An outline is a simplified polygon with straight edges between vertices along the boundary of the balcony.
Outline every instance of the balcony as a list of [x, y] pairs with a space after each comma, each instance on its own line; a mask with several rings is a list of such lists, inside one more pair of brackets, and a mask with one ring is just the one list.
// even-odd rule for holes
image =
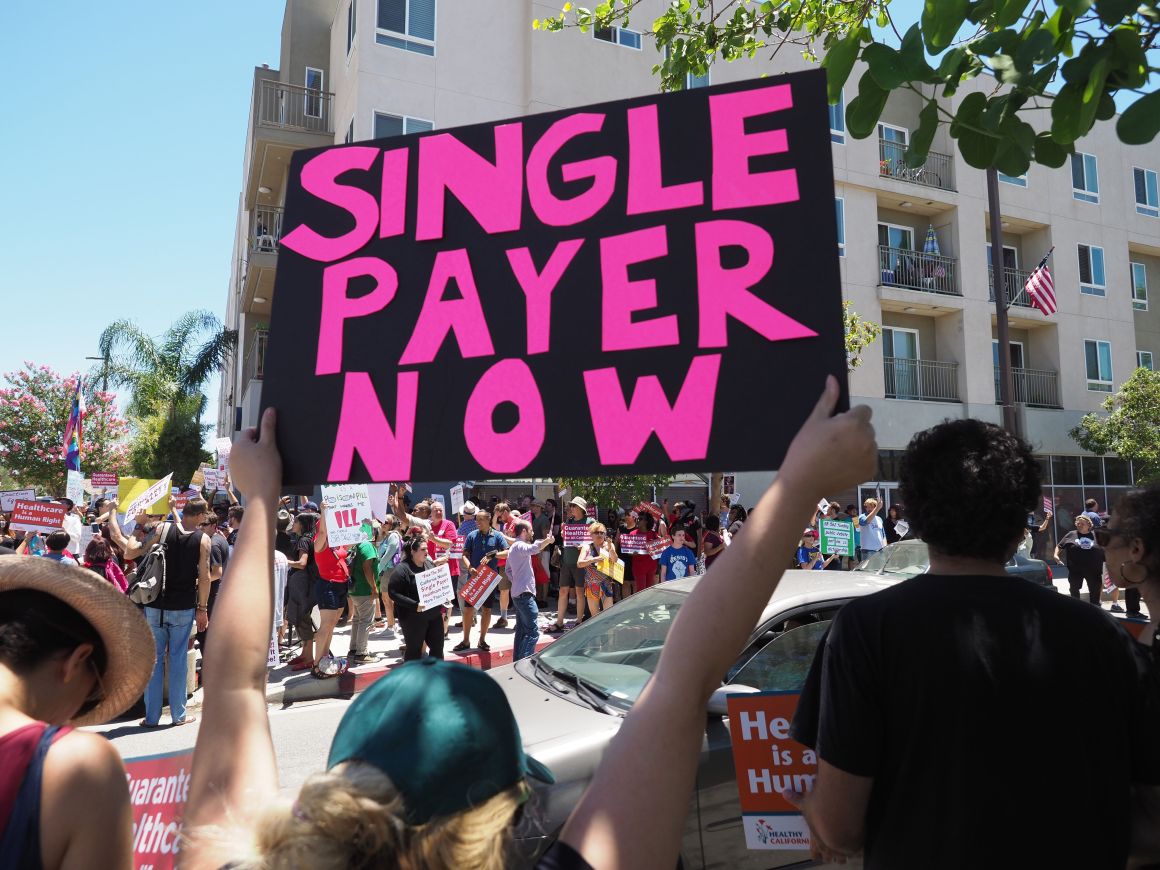
[[312, 133], [333, 134], [333, 94], [264, 78], [260, 83], [257, 121], [259, 126]]
[[254, 332], [245, 356], [244, 380], [248, 382], [254, 380], [262, 380], [264, 376], [264, 362], [268, 338], [268, 330], [260, 329]]
[[251, 219], [249, 235], [250, 250], [254, 253], [268, 253], [277, 254], [277, 245], [281, 238], [284, 209], [280, 207], [266, 206], [258, 206], [253, 211]]
[[893, 357], [884, 357], [885, 398], [894, 399], [945, 402], [959, 402], [957, 363]]
[[[1004, 281], [1008, 298], [1012, 299], [1011, 306], [1034, 308], [1026, 290], [1026, 284], [1030, 275], [1030, 271], [1007, 267], [1003, 267]], [[995, 302], [994, 281], [994, 274], [992, 269], [988, 267], [989, 300]], [[1017, 292], [1014, 288], [1018, 288]]]
[[899, 287], [940, 295], [962, 296], [956, 281], [957, 265], [956, 258], [879, 245], [880, 286]]
[[[1029, 369], [1020, 367], [1012, 367], [1013, 401], [1028, 407], [1054, 409], [1062, 408], [1059, 397], [1058, 373], [1054, 371]], [[995, 399], [996, 403], [1000, 402], [1000, 374], [998, 366], [994, 366]]]
[[917, 167], [908, 167], [904, 161], [909, 147], [901, 142], [879, 139], [880, 162], [879, 167], [880, 176], [908, 183], [926, 186], [948, 191], [954, 191], [953, 162], [951, 155], [930, 151], [923, 163]]

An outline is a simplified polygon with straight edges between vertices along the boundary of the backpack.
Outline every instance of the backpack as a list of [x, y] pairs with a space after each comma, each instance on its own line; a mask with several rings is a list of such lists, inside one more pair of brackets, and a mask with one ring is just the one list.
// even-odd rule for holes
[[156, 541], [151, 545], [143, 556], [137, 560], [135, 568], [127, 577], [129, 599], [140, 605], [151, 605], [165, 594], [167, 565], [166, 565], [165, 542], [170, 527], [169, 523], [164, 523]]

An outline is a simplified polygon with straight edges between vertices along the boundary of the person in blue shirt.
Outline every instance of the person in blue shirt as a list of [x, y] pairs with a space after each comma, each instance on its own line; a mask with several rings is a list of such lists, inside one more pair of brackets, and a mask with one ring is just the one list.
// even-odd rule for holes
[[[497, 559], [507, 557], [507, 539], [497, 530], [492, 527], [490, 512], [480, 509], [475, 512], [476, 529], [467, 534], [461, 564], [464, 571], [460, 576], [460, 585], [466, 584], [482, 566], [486, 565], [497, 571]], [[484, 651], [491, 649], [486, 642], [486, 634], [490, 625], [492, 606], [499, 600], [498, 583], [482, 604], [482, 614], [479, 645], [472, 647], [471, 632], [476, 608], [465, 605], [463, 611], [463, 640], [452, 649], [459, 652], [474, 648]]]
[[818, 544], [818, 531], [808, 527], [804, 532], [796, 556], [798, 567], [804, 570], [825, 570], [837, 557], [836, 553], [825, 557], [821, 554]]
[[697, 559], [695, 552], [686, 545], [686, 538], [684, 529], [675, 529], [672, 535], [672, 544], [661, 553], [659, 561], [662, 582], [674, 580], [695, 574]]

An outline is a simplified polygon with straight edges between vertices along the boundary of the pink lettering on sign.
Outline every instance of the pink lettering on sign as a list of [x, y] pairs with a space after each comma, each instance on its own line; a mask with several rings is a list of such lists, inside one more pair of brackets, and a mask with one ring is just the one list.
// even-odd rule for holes
[[789, 150], [786, 131], [782, 129], [751, 133], [745, 133], [745, 119], [792, 108], [793, 102], [790, 85], [771, 86], [709, 96], [710, 125], [713, 149], [712, 174], [713, 209], [717, 210], [793, 202], [799, 199], [796, 169], [787, 169], [753, 173], [749, 170], [752, 157], [785, 153]]
[[625, 403], [618, 374], [614, 368], [584, 371], [584, 379], [600, 461], [606, 465], [624, 465], [636, 462], [650, 435], [655, 432], [671, 461], [703, 459], [707, 454], [721, 355], [716, 354], [694, 358], [675, 402], [670, 405], [658, 378], [652, 375], [637, 379], [629, 403]]
[[657, 105], [649, 105], [628, 110], [627, 117], [630, 158], [627, 185], [627, 215], [677, 209], [701, 205], [704, 200], [703, 184], [699, 180], [665, 187], [663, 182]]
[[[770, 234], [760, 227], [743, 221], [718, 220], [696, 224], [695, 239], [698, 280], [699, 328], [699, 347], [727, 347], [727, 318], [731, 316], [739, 320], [770, 341], [777, 341], [817, 336], [816, 332], [789, 317], [749, 291], [767, 275], [773, 263], [774, 245]], [[746, 249], [749, 258], [744, 265], [734, 268], [725, 268], [721, 261], [721, 250], [731, 245]]]
[[332, 482], [344, 482], [350, 479], [354, 455], [358, 453], [374, 480], [404, 480], [410, 478], [419, 378], [418, 372], [398, 372], [395, 426], [388, 424], [368, 372], [347, 372], [345, 376], [341, 409], [328, 477]]
[[[469, 258], [466, 249], [440, 251], [436, 256], [431, 278], [421, 311], [409, 341], [399, 361], [399, 365], [410, 365], [430, 362], [434, 359], [449, 332], [453, 331], [461, 356], [467, 358], [494, 355], [494, 350], [482, 309]], [[448, 285], [454, 279], [461, 298], [448, 300], [443, 298]]]
[[[315, 374], [320, 375], [342, 372], [343, 327], [346, 320], [371, 314], [381, 310], [394, 299], [398, 286], [397, 273], [387, 262], [374, 257], [360, 257], [334, 264], [323, 269], [321, 314], [319, 324], [319, 338]], [[348, 296], [348, 292], [352, 279], [371, 276], [375, 282], [374, 288], [368, 293], [355, 297]]]
[[677, 315], [648, 319], [633, 319], [634, 312], [657, 307], [656, 281], [652, 279], [630, 280], [628, 276], [629, 265], [664, 257], [668, 252], [665, 226], [658, 226], [601, 239], [602, 305], [602, 348], [605, 352], [675, 345], [679, 343]]
[[527, 351], [529, 355], [548, 352], [550, 346], [551, 294], [583, 243], [581, 239], [559, 242], [541, 272], [537, 272], [528, 248], [520, 248], [506, 251], [514, 274], [526, 298], [527, 324]]
[[385, 238], [403, 234], [405, 230], [406, 195], [409, 149], [403, 148], [383, 153], [382, 180], [380, 202], [379, 238]]
[[540, 222], [550, 226], [570, 226], [589, 219], [607, 204], [615, 188], [617, 160], [609, 155], [563, 164], [561, 170], [563, 181], [568, 182], [591, 179], [592, 185], [582, 193], [568, 199], [561, 199], [553, 193], [548, 181], [548, 169], [552, 159], [567, 142], [579, 135], [600, 132], [606, 117], [602, 114], [590, 113], [577, 113], [556, 121], [532, 147], [527, 164], [527, 178], [529, 201]]
[[[466, 444], [473, 457], [486, 469], [495, 473], [507, 473], [521, 469], [534, 459], [543, 445], [546, 429], [542, 399], [531, 370], [522, 359], [506, 359], [498, 362], [486, 371], [476, 385], [467, 403], [464, 426]], [[512, 402], [519, 408], [519, 422], [510, 432], [499, 433], [494, 430], [492, 420], [495, 407], [504, 402]]]
[[462, 143], [450, 133], [427, 136], [419, 141], [418, 198], [416, 240], [440, 239], [444, 236], [445, 193], [452, 193], [486, 232], [492, 234], [517, 230], [520, 226], [523, 185], [523, 125], [517, 122], [496, 126], [494, 132], [496, 161], [492, 163]]
[[324, 237], [307, 225], [300, 225], [284, 235], [280, 241], [285, 247], [311, 259], [322, 262], [332, 262], [356, 252], [371, 239], [378, 224], [379, 206], [373, 194], [348, 185], [338, 184], [338, 177], [351, 170], [369, 170], [381, 151], [376, 147], [355, 146], [326, 151], [310, 159], [301, 170], [301, 185], [305, 190], [319, 199], [344, 209], [354, 218], [355, 225], [351, 230], [336, 238]]

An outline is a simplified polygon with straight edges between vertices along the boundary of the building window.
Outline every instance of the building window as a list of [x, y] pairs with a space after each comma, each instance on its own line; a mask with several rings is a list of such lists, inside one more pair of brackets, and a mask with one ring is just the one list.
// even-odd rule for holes
[[1136, 353], [1137, 367], [1145, 369], [1149, 371], [1153, 371], [1153, 355], [1151, 351], [1145, 351], [1137, 350]]
[[349, 55], [354, 44], [357, 30], [357, 11], [356, 6], [357, 0], [351, 0], [348, 7], [347, 24], [347, 54]]
[[377, 139], [429, 131], [434, 128], [431, 121], [411, 117], [375, 112], [374, 117], [374, 138]]
[[1077, 200], [1094, 203], [1099, 203], [1098, 174], [1098, 163], [1095, 155], [1078, 152], [1074, 152], [1071, 157], [1071, 165], [1073, 185], [1073, 197]]
[[1080, 244], [1078, 248], [1080, 280], [1080, 290], [1082, 294], [1102, 297], [1106, 295], [1103, 248]]
[[344, 139], [344, 144], [351, 144], [354, 140], [354, 118], [352, 117], [349, 123]]
[[306, 67], [304, 82], [307, 92], [305, 96], [304, 113], [307, 117], [316, 118], [322, 118], [322, 95], [324, 80], [323, 70]]
[[1026, 173], [1019, 176], [1010, 176], [1000, 172], [997, 173], [998, 181], [1003, 183], [1026, 188], [1027, 186], [1027, 177]]
[[431, 56], [435, 55], [436, 0], [378, 0], [376, 43]]
[[630, 29], [617, 26], [603, 28], [594, 28], [592, 32], [596, 39], [637, 50], [641, 50], [641, 33]]
[[838, 246], [839, 256], [844, 257], [845, 253], [844, 213], [844, 197], [835, 197]]
[[831, 141], [838, 144], [844, 144], [846, 140], [845, 137], [844, 102], [844, 93], [840, 91], [838, 101], [828, 105]]
[[1146, 268], [1144, 263], [1132, 262], [1130, 265], [1132, 281], [1132, 301], [1134, 310], [1148, 311], [1148, 296]]
[[692, 72], [686, 73], [686, 89], [691, 89], [701, 87], [706, 87], [710, 85], [710, 74], [707, 68], [703, 76]]
[[1087, 384], [1088, 391], [1112, 392], [1112, 365], [1110, 343], [1106, 341], [1090, 340], [1084, 340]]
[[1136, 209], [1138, 213], [1152, 217], [1160, 217], [1160, 201], [1158, 197], [1157, 173], [1151, 170], [1134, 167], [1133, 171]]

